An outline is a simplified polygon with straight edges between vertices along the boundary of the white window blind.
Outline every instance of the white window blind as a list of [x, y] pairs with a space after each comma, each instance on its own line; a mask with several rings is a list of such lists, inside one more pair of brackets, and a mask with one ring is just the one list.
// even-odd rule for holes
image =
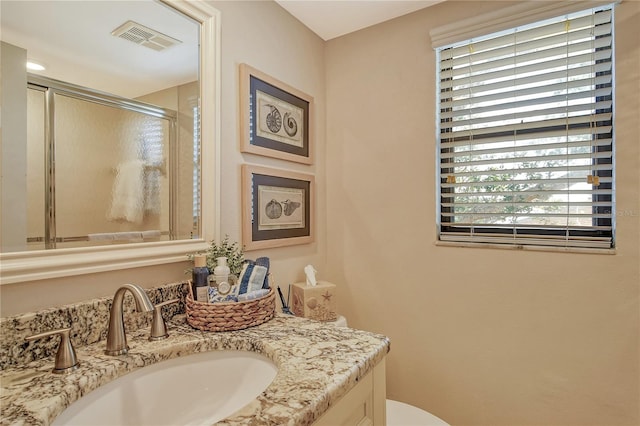
[[591, 9], [443, 47], [437, 48], [439, 91], [439, 238], [443, 241], [472, 242], [521, 245], [604, 248], [613, 248], [614, 175], [613, 170], [613, 6]]

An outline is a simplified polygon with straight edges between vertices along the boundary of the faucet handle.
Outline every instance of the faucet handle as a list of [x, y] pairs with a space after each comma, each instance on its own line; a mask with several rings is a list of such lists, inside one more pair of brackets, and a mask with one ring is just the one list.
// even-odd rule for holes
[[51, 371], [56, 374], [61, 374], [70, 372], [78, 368], [79, 362], [77, 359], [75, 351], [70, 339], [70, 332], [71, 328], [63, 328], [49, 331], [26, 337], [25, 340], [29, 341], [51, 336], [56, 335], [60, 335], [61, 337], [56, 356], [55, 363], [55, 368]]
[[167, 338], [168, 334], [165, 322], [162, 316], [161, 309], [163, 306], [179, 302], [180, 299], [176, 298], [156, 304], [153, 309], [153, 317], [150, 336], [148, 340], [159, 340]]

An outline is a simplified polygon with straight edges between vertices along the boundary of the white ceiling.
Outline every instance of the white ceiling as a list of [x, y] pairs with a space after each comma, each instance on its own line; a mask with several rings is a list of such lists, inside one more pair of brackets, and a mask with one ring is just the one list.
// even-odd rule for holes
[[439, 3], [445, 0], [274, 0], [281, 6], [324, 40], [328, 40], [371, 26]]

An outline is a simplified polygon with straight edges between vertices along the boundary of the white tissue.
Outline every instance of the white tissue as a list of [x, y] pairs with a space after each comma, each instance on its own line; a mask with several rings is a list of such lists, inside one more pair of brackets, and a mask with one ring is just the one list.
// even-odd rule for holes
[[316, 278], [315, 275], [317, 272], [313, 266], [309, 264], [309, 265], [305, 266], [304, 271], [306, 275], [306, 282], [307, 286], [316, 286], [317, 284]]

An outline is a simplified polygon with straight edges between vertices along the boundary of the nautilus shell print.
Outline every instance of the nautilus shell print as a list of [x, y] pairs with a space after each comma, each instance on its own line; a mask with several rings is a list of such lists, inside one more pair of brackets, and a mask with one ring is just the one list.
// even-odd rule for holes
[[295, 136], [298, 130], [298, 126], [296, 121], [294, 117], [288, 112], [284, 114], [284, 129], [287, 134], [291, 137]]
[[281, 114], [278, 109], [278, 108], [273, 105], [265, 105], [272, 110], [266, 115], [266, 122], [267, 126], [271, 132], [276, 133], [280, 131], [282, 124], [282, 118]]
[[305, 111], [303, 108], [267, 93], [256, 90], [256, 136], [272, 140], [292, 146], [300, 148], [304, 146], [305, 128]]

